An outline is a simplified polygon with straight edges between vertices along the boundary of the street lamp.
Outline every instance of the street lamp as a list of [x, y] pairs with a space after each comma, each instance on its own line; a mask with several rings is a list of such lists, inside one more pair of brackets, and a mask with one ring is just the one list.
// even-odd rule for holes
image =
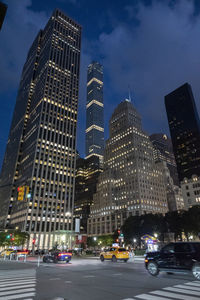
[[155, 232], [154, 237], [157, 238], [158, 236], [157, 232], [156, 234]]
[[95, 242], [97, 239], [95, 236], [94, 238], [93, 238]]
[[137, 240], [134, 238], [133, 241], [135, 244]]

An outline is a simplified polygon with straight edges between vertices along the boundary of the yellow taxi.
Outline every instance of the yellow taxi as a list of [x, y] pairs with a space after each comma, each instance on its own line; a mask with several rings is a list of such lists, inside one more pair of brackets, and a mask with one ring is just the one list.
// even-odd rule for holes
[[112, 247], [108, 249], [106, 249], [100, 253], [100, 259], [103, 263], [104, 260], [113, 260], [111, 261], [116, 262], [118, 260], [124, 260], [122, 261], [127, 262], [129, 258], [129, 251], [124, 248], [118, 247]]
[[6, 256], [8, 256], [12, 253], [14, 253], [14, 250], [10, 248], [8, 249], [4, 249], [1, 253], [0, 255], [3, 257]]

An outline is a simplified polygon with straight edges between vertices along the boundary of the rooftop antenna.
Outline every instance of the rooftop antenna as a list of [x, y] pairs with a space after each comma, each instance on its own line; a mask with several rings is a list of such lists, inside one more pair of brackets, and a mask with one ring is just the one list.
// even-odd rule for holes
[[129, 101], [129, 102], [133, 102], [131, 100], [131, 96], [130, 85], [128, 85], [129, 99], [128, 97]]

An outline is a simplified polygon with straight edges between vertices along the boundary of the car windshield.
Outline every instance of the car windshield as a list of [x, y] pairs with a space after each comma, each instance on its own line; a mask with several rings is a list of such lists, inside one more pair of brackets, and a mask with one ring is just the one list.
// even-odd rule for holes
[[118, 251], [121, 252], [128, 251], [124, 248], [119, 248]]

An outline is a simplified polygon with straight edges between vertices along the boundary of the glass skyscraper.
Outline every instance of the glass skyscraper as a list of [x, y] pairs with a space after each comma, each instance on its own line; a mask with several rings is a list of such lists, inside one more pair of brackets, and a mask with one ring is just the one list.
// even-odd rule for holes
[[179, 179], [181, 181], [185, 178], [189, 179], [194, 175], [200, 176], [200, 122], [195, 103], [191, 87], [188, 83], [186, 83], [166, 96], [165, 97], [165, 103], [167, 114], [170, 131], [172, 140], [173, 148], [176, 161]]
[[100, 161], [104, 160], [103, 159], [104, 143], [104, 115], [103, 92], [103, 69], [102, 65], [97, 62], [93, 62], [88, 66], [87, 81], [87, 93], [86, 116], [86, 159], [94, 155], [99, 157]]
[[[42, 249], [52, 247], [56, 240], [55, 232], [73, 229], [74, 190], [75, 180], [76, 137], [78, 96], [80, 56], [81, 32], [81, 26], [68, 17], [59, 10], [55, 10], [44, 29], [39, 32], [29, 51], [23, 70], [6, 151], [1, 176], [1, 186], [5, 186], [5, 191], [1, 193], [0, 201], [2, 207], [1, 218], [2, 223], [7, 219], [7, 215], [10, 214], [9, 224], [30, 233], [30, 246], [35, 239], [38, 248]], [[24, 189], [24, 195], [18, 195]], [[67, 241], [62, 240], [67, 246]]]

